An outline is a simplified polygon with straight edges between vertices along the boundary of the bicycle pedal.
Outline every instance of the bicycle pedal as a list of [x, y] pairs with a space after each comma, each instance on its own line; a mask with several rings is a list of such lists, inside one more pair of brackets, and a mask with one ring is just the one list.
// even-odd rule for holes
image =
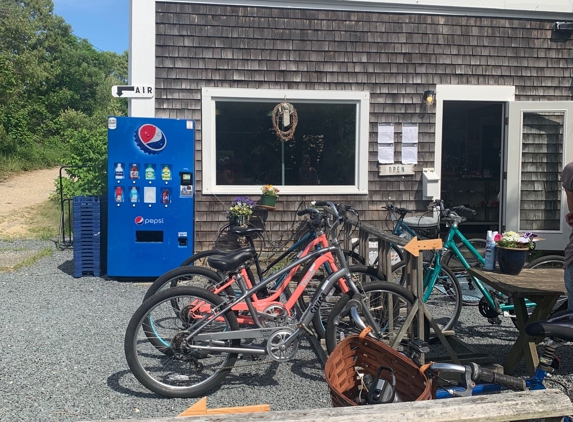
[[488, 318], [488, 322], [493, 325], [501, 325], [501, 321], [499, 317], [494, 317], [496, 318]]

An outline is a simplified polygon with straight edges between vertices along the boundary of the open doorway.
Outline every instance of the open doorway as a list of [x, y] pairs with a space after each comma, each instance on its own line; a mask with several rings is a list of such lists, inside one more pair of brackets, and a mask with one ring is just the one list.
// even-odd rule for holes
[[447, 208], [462, 205], [477, 211], [475, 215], [463, 215], [468, 219], [459, 228], [466, 236], [483, 238], [487, 230], [498, 230], [500, 219], [500, 193], [502, 165], [503, 115], [503, 102], [470, 101], [444, 101], [443, 108], [441, 194]]

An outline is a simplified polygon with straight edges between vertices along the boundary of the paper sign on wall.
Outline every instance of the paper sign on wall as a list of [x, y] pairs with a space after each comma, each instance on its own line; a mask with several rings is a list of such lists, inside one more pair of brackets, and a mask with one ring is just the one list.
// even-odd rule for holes
[[418, 123], [403, 123], [402, 128], [402, 164], [418, 164]]
[[394, 124], [380, 123], [378, 125], [378, 159], [379, 163], [384, 164], [389, 164], [394, 163]]

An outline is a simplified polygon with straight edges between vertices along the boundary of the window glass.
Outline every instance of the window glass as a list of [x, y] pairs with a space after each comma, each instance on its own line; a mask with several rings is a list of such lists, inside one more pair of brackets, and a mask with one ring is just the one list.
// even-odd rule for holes
[[563, 137], [565, 121], [565, 115], [561, 112], [527, 112], [523, 114], [522, 135], [520, 220], [520, 230], [559, 230], [561, 222], [561, 185], [559, 178], [562, 169], [563, 155]]
[[298, 117], [298, 122], [293, 139], [284, 142], [278, 139], [273, 128], [272, 113], [277, 101], [264, 101], [216, 100], [215, 105], [216, 185], [257, 185], [268, 184], [288, 186], [336, 185], [347, 186], [356, 186], [357, 114], [357, 105], [352, 103], [289, 102], [295, 107]]

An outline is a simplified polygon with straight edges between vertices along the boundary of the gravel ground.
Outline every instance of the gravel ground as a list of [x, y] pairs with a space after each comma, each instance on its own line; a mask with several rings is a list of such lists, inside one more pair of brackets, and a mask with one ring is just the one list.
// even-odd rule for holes
[[[198, 399], [166, 399], [146, 390], [131, 374], [124, 359], [123, 346], [124, 334], [130, 317], [141, 302], [147, 286], [139, 283], [120, 282], [93, 277], [73, 278], [73, 250], [55, 251], [54, 255], [43, 259], [31, 266], [9, 273], [0, 273], [0, 322], [2, 329], [0, 348], [0, 420], [5, 422], [20, 421], [78, 421], [162, 417], [175, 416], [195, 403]], [[322, 369], [308, 343], [304, 340], [294, 361], [282, 364], [267, 361], [253, 366], [251, 361], [238, 361], [237, 365], [250, 365], [233, 371], [220, 389], [208, 396], [209, 408], [269, 403], [272, 410], [306, 409], [330, 406], [330, 400]], [[490, 325], [475, 308], [465, 308], [458, 329], [459, 336], [477, 351], [490, 354], [500, 363], [518, 334], [511, 322], [505, 319], [500, 327]], [[563, 361], [559, 374], [573, 374], [572, 346], [565, 346], [558, 350]], [[19, 246], [40, 250], [50, 242], [19, 242]], [[573, 376], [559, 375], [553, 378], [573, 390]], [[517, 375], [525, 375], [525, 366], [521, 364]]]

